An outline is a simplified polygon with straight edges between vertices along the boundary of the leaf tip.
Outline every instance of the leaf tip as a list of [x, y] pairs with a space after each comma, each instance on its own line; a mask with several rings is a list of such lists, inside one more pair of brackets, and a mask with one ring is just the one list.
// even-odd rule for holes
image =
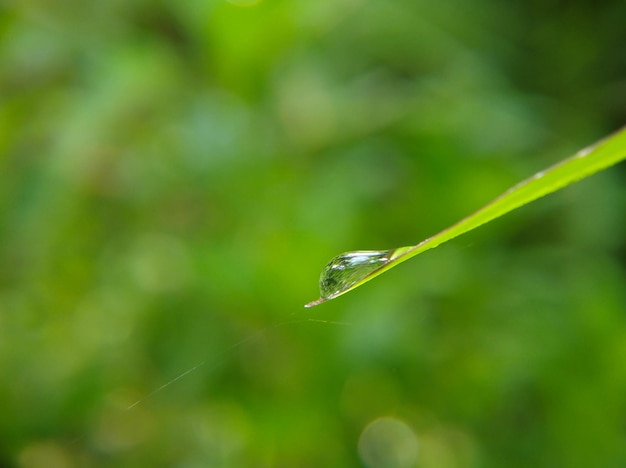
[[311, 308], [320, 304], [327, 301], [329, 299], [321, 297], [319, 299], [312, 301], [304, 305], [305, 308]]

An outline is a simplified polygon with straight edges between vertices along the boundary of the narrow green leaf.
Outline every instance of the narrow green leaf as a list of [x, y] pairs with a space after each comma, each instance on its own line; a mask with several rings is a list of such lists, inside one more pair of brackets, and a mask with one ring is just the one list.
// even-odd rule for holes
[[626, 128], [614, 134], [562, 161], [522, 181], [477, 211], [437, 234], [416, 245], [381, 251], [354, 251], [341, 254], [330, 260], [323, 270], [320, 277], [320, 298], [305, 305], [305, 307], [312, 307], [345, 294], [393, 267], [425, 251], [436, 247], [443, 243], [506, 214], [515, 209], [611, 166], [626, 158]]

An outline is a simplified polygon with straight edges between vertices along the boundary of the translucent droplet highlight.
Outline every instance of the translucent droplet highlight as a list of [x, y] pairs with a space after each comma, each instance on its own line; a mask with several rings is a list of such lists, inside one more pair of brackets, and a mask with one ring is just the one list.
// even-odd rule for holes
[[382, 267], [389, 262], [395, 249], [382, 251], [354, 251], [341, 254], [333, 258], [323, 269], [320, 278], [320, 299], [319, 299], [308, 304], [304, 307], [312, 307], [335, 297], [345, 292], [366, 278], [372, 273]]

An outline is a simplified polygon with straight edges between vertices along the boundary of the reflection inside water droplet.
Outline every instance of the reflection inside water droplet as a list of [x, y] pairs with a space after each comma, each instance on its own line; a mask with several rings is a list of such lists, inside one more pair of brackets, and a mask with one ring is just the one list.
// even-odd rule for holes
[[332, 298], [350, 288], [365, 278], [371, 273], [385, 265], [390, 259], [393, 250], [388, 250], [384, 251], [355, 251], [342, 254], [333, 258], [323, 269], [320, 278], [320, 288], [321, 298], [326, 299]]

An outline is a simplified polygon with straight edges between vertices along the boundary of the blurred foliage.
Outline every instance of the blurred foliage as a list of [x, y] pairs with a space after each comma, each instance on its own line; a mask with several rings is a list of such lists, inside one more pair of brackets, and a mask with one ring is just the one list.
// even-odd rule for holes
[[[239, 466], [606, 467], [626, 466], [626, 196], [623, 164], [536, 203], [403, 266], [352, 295], [306, 313], [301, 306], [317, 296], [317, 274], [328, 259], [342, 250], [387, 248], [415, 243], [472, 211], [520, 179], [604, 136], [626, 122], [625, 2], [538, 2], [370, 0], [218, 0], [107, 2], [15, 0], [0, 8], [0, 465], [32, 467], [235, 467]], [[155, 390], [200, 363], [196, 369], [152, 395]]]

